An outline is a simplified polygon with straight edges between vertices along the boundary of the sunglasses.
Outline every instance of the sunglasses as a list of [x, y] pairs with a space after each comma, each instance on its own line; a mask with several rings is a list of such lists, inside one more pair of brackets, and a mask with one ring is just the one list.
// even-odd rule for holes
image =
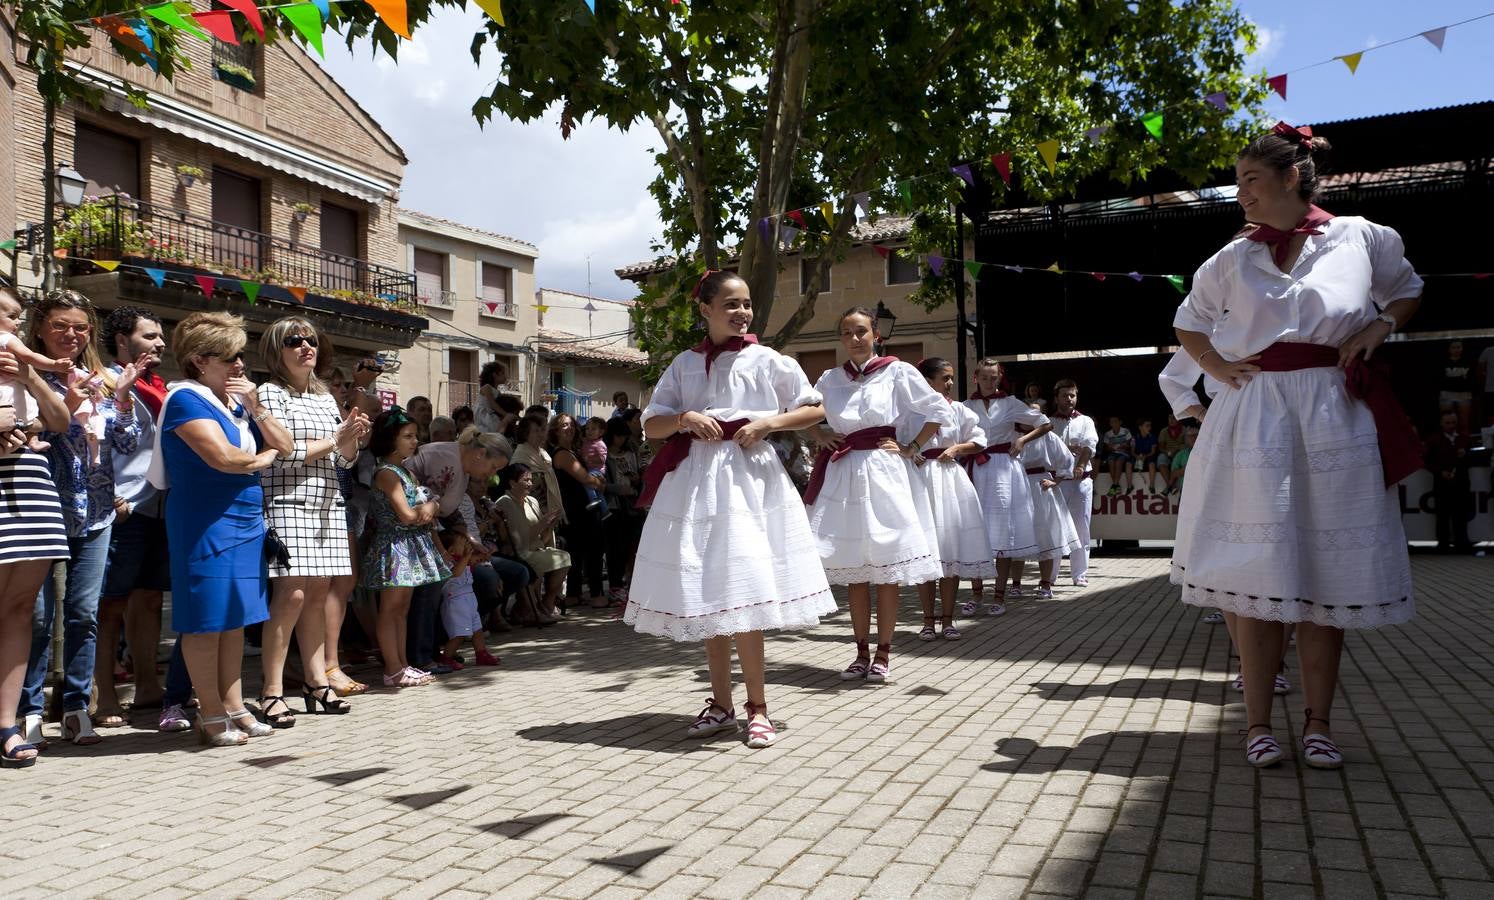
[[241, 362], [245, 359], [245, 351], [239, 351], [231, 356], [225, 357], [217, 353], [205, 353], [200, 355], [205, 359], [210, 358], [218, 358], [229, 364]]
[[304, 335], [289, 335], [282, 340], [282, 346], [287, 349], [293, 349], [301, 347], [303, 344], [312, 348], [318, 348], [318, 341], [314, 336]]
[[54, 333], [59, 334], [65, 334], [70, 331], [75, 334], [80, 335], [88, 335], [92, 329], [91, 324], [72, 324], [60, 322], [50, 322], [47, 327]]

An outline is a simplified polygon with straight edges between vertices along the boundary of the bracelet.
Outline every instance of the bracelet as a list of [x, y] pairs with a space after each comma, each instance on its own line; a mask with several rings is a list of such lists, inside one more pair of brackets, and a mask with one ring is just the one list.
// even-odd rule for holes
[[271, 414], [268, 409], [261, 409], [260, 411], [252, 416], [252, 421], [257, 423], [262, 422], [269, 418]]
[[1202, 365], [1204, 358], [1211, 353], [1215, 354], [1216, 356], [1220, 356], [1222, 361], [1222, 357], [1217, 350], [1212, 347], [1205, 351], [1198, 357], [1197, 362]]

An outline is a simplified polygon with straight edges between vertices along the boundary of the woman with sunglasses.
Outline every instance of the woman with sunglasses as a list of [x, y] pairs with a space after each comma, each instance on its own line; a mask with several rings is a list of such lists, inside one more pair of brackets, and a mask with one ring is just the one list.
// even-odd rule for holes
[[338, 487], [337, 468], [353, 468], [369, 419], [355, 409], [342, 414], [334, 396], [316, 373], [321, 340], [317, 327], [301, 316], [286, 316], [271, 324], [262, 335], [259, 354], [269, 378], [256, 389], [260, 404], [290, 432], [294, 447], [262, 475], [266, 520], [288, 553], [270, 564], [271, 598], [262, 644], [263, 688], [259, 703], [264, 719], [275, 728], [291, 728], [296, 722], [283, 695], [284, 670], [292, 629], [296, 632], [303, 673], [302, 697], [307, 712], [347, 713], [352, 705], [334, 695], [324, 647], [339, 637], [328, 632], [325, 606], [333, 578], [352, 575], [344, 499]]
[[149, 478], [158, 489], [167, 490], [165, 512], [171, 571], [173, 629], [182, 635], [182, 652], [200, 703], [199, 736], [202, 743], [212, 747], [233, 746], [272, 732], [246, 710], [242, 695], [243, 627], [268, 619], [264, 505], [259, 473], [294, 450], [291, 435], [259, 400], [255, 385], [245, 379], [243, 319], [224, 312], [197, 312], [185, 317], [173, 330], [172, 349], [187, 378], [170, 384], [159, 418]]

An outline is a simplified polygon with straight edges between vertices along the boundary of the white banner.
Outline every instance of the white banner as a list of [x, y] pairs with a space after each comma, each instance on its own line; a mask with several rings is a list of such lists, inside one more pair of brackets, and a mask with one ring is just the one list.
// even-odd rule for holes
[[[1095, 540], [1155, 540], [1170, 541], [1175, 539], [1179, 495], [1155, 495], [1140, 487], [1126, 494], [1108, 495], [1110, 476], [1101, 474], [1095, 477], [1091, 534]], [[1435, 541], [1435, 508], [1431, 473], [1420, 469], [1397, 486], [1405, 531], [1409, 541]], [[1470, 469], [1472, 518], [1468, 526], [1470, 541], [1494, 541], [1494, 528], [1490, 515], [1490, 468], [1483, 467]], [[1144, 477], [1137, 476], [1137, 484], [1144, 484]]]

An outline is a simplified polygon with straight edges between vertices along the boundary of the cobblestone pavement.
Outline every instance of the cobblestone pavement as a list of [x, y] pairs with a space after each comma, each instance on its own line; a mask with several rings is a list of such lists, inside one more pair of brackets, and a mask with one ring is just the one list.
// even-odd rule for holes
[[[917, 642], [916, 600], [906, 599], [888, 686], [841, 683], [835, 675], [853, 653], [844, 612], [813, 631], [769, 638], [771, 714], [784, 730], [778, 747], [752, 752], [734, 738], [690, 742], [682, 734], [708, 692], [702, 649], [641, 637], [601, 616], [505, 636], [503, 669], [457, 672], [433, 687], [363, 696], [347, 718], [302, 716], [295, 728], [232, 750], [200, 750], [189, 738], [146, 731], [145, 714], [92, 749], [57, 745], [31, 770], [0, 772], [0, 864], [7, 896], [324, 896], [785, 897], [886, 896], [1287, 897], [1494, 896], [1494, 698], [1490, 560], [1420, 556], [1414, 560], [1421, 609], [1410, 627], [1350, 635], [1333, 725], [1348, 760], [1342, 772], [1309, 771], [1296, 760], [1259, 774], [1245, 765], [1238, 730], [1245, 726], [1225, 630], [1178, 604], [1167, 582], [1165, 556], [1099, 559], [1088, 590], [1063, 589], [1055, 601], [1016, 601], [1007, 617], [969, 622], [964, 642]], [[1301, 729], [1301, 694], [1294, 691], [1276, 711], [1277, 734], [1289, 748]]]

